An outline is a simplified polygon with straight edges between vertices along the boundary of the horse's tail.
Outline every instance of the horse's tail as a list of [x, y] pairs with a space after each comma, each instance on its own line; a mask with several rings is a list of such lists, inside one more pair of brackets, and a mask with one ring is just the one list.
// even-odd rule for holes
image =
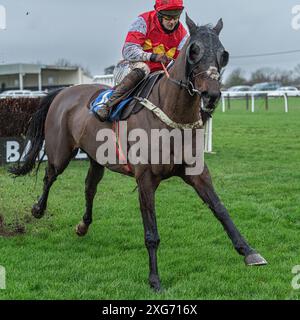
[[39, 153], [42, 149], [45, 136], [44, 132], [46, 119], [50, 106], [54, 99], [64, 88], [61, 88], [56, 90], [52, 91], [45, 97], [41, 101], [38, 110], [32, 117], [30, 121], [28, 129], [26, 135], [26, 141], [25, 146], [29, 140], [31, 142], [30, 147], [26, 154], [24, 158], [24, 162], [20, 165], [20, 160], [23, 155], [20, 156], [19, 162], [17, 166], [9, 168], [8, 171], [16, 177], [20, 176], [24, 176], [29, 173], [34, 169]]

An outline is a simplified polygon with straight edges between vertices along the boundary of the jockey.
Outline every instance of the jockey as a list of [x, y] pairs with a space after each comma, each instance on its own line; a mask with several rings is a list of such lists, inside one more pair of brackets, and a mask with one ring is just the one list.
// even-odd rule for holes
[[96, 113], [101, 121], [107, 121], [111, 108], [118, 104], [123, 96], [140, 82], [150, 73], [163, 69], [162, 64], [167, 65], [171, 60], [176, 59], [179, 53], [188, 37], [187, 32], [179, 20], [184, 8], [183, 4], [183, 0], [156, 0], [155, 10], [141, 14], [134, 22], [131, 26], [126, 38], [122, 53], [124, 60], [118, 63], [114, 71], [115, 81], [117, 86], [113, 94], [110, 98]]

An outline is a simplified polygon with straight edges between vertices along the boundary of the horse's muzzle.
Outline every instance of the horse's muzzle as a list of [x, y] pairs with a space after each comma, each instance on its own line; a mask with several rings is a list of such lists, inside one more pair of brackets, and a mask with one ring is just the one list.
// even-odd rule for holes
[[221, 96], [221, 91], [217, 90], [209, 90], [211, 91], [206, 91], [202, 92], [202, 96], [204, 99], [208, 99], [213, 102], [214, 101], [219, 100]]
[[202, 109], [205, 111], [210, 112], [214, 111], [215, 108], [221, 97], [221, 92], [217, 90], [215, 91], [207, 91], [202, 93], [203, 105]]

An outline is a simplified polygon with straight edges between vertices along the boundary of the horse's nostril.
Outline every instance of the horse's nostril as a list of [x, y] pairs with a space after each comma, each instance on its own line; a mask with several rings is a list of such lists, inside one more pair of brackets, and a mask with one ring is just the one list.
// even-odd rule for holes
[[210, 101], [215, 101], [219, 99], [221, 95], [221, 92], [219, 91], [203, 91], [202, 94], [202, 98], [212, 100]]
[[221, 92], [219, 91], [212, 91], [211, 93], [210, 91], [208, 95], [211, 100], [218, 100], [220, 98], [221, 94]]

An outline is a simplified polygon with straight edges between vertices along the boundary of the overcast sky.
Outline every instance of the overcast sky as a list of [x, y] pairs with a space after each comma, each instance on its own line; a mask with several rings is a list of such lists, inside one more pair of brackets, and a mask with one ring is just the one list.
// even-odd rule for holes
[[[50, 64], [62, 58], [81, 64], [89, 69], [93, 75], [102, 74], [105, 67], [116, 63], [121, 57], [121, 50], [129, 26], [136, 16], [153, 8], [154, 0], [28, 0], [0, 0], [0, 5], [5, 6], [7, 15], [7, 30], [0, 30], [0, 63], [31, 62], [39, 62]], [[300, 50], [300, 30], [296, 31], [292, 27], [292, 8], [296, 5], [300, 5], [300, 0], [185, 0], [185, 7], [191, 18], [199, 24], [214, 23], [222, 16], [224, 23], [224, 29], [221, 36], [223, 44], [232, 56], [294, 50]], [[269, 67], [285, 69], [293, 69], [300, 61], [300, 52], [292, 54], [267, 57], [240, 59], [231, 59], [228, 71], [240, 66], [248, 72], [260, 67]]]

